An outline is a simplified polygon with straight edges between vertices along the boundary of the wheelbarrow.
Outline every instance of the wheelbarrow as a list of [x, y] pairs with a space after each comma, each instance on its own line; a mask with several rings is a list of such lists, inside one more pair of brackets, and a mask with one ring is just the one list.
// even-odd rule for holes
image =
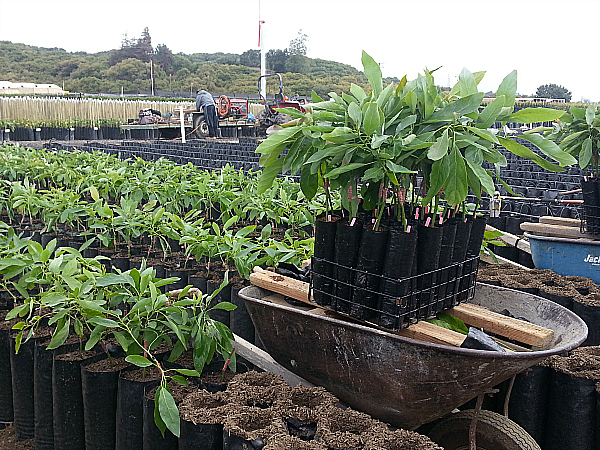
[[[467, 434], [472, 417], [452, 413], [458, 407], [472, 399], [490, 391], [493, 387], [537, 364], [549, 356], [566, 353], [580, 345], [587, 338], [587, 326], [577, 315], [553, 302], [530, 294], [500, 287], [477, 284], [475, 297], [469, 302], [497, 312], [507, 309], [515, 316], [554, 331], [553, 339], [545, 348], [519, 352], [501, 352], [469, 349], [424, 342], [371, 327], [308, 311], [307, 308], [287, 306], [264, 300], [273, 292], [254, 286], [245, 287], [240, 292], [266, 351], [282, 366], [316, 385], [324, 387], [350, 407], [364, 412], [393, 426], [411, 430], [444, 417], [452, 422], [446, 428], [451, 435], [454, 428], [467, 424]], [[501, 421], [500, 429], [516, 427], [530, 440], [529, 444], [506, 444], [504, 437], [498, 437], [498, 442], [485, 441], [495, 437], [477, 434], [477, 448], [491, 450], [539, 448], [533, 439], [513, 422], [501, 415], [489, 418], [486, 411], [476, 411], [480, 419], [488, 422]], [[468, 442], [446, 447], [470, 449]], [[517, 436], [515, 443], [523, 438]]]

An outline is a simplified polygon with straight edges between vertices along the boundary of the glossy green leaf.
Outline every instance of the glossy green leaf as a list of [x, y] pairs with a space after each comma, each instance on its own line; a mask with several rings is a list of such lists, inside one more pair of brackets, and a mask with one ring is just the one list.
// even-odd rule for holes
[[349, 104], [348, 109], [348, 113], [350, 117], [357, 125], [359, 127], [362, 121], [362, 112], [359, 105], [358, 104], [353, 102]]
[[335, 178], [340, 175], [347, 172], [363, 167], [369, 165], [366, 163], [349, 163], [336, 168], [329, 172], [323, 175], [324, 178]]
[[427, 155], [430, 160], [436, 161], [444, 157], [448, 153], [449, 143], [448, 132], [448, 128], [446, 128], [443, 133], [429, 149]]
[[353, 131], [351, 128], [345, 127], [336, 127], [332, 132], [323, 134], [322, 137], [324, 140], [340, 144], [356, 139], [357, 135]]
[[469, 158], [465, 158], [466, 163], [473, 172], [477, 177], [480, 183], [483, 188], [488, 194], [494, 196], [495, 188], [493, 180], [489, 174], [478, 164], [469, 160]]
[[103, 326], [109, 328], [117, 328], [119, 327], [118, 323], [111, 319], [109, 319], [101, 317], [93, 317], [88, 320], [88, 322], [94, 325], [98, 325]]
[[596, 117], [596, 104], [590, 104], [586, 109], [585, 113], [586, 123], [590, 126], [592, 126]]
[[166, 426], [176, 437], [180, 437], [180, 418], [178, 409], [174, 400], [171, 394], [168, 390], [161, 386], [157, 391], [155, 398], [158, 400], [160, 416]]
[[359, 86], [353, 83], [351, 83], [350, 87], [350, 91], [353, 96], [360, 102], [362, 102], [367, 96], [363, 89]]
[[484, 93], [475, 93], [461, 98], [449, 104], [443, 108], [435, 112], [428, 118], [427, 122], [436, 122], [436, 121], [452, 119], [455, 114], [459, 117], [478, 110], [484, 96]]
[[61, 346], [66, 340], [69, 334], [70, 321], [71, 320], [67, 318], [66, 320], [60, 320], [56, 328], [52, 338], [47, 348], [49, 350], [55, 349]]
[[515, 102], [516, 95], [517, 89], [517, 72], [518, 71], [514, 70], [506, 76], [501, 83], [497, 90], [496, 95], [496, 99], [504, 95], [504, 100], [503, 107], [513, 107]]
[[561, 172], [565, 169], [557, 165], [553, 164], [537, 155], [530, 149], [514, 141], [514, 140], [501, 137], [498, 137], [499, 143], [512, 153], [523, 158], [529, 159], [537, 164], [541, 167], [552, 172]]
[[129, 355], [124, 359], [128, 362], [138, 367], [148, 367], [153, 365], [153, 363], [148, 359], [142, 356], [138, 355]]
[[593, 155], [592, 150], [592, 142], [590, 136], [582, 143], [582, 148], [579, 155], [579, 165], [582, 169], [587, 167], [590, 163]]
[[556, 161], [563, 166], [568, 165], [575, 165], [578, 161], [571, 155], [561, 150], [556, 143], [538, 134], [531, 134], [529, 135], [522, 135], [521, 138], [530, 142], [537, 146], [542, 152]]
[[309, 200], [313, 199], [316, 194], [318, 190], [318, 174], [311, 174], [310, 168], [305, 168], [301, 171], [300, 182], [300, 187], [305, 197]]
[[475, 78], [471, 72], [464, 67], [459, 75], [460, 93], [461, 97], [465, 97], [478, 92], [477, 85]]
[[586, 109], [579, 107], [574, 106], [570, 106], [570, 113], [576, 118], [580, 119], [584, 119], [586, 116]]
[[379, 108], [376, 102], [367, 102], [364, 107], [363, 124], [363, 128], [366, 134], [371, 135], [380, 130], [382, 126], [382, 122]]
[[465, 200], [468, 193], [467, 175], [466, 171], [465, 162], [462, 155], [458, 149], [455, 147], [450, 151], [448, 167], [449, 171], [444, 190], [445, 196], [449, 204], [453, 206], [461, 203]]
[[535, 108], [524, 108], [514, 113], [507, 117], [507, 120], [519, 123], [528, 124], [538, 122], [542, 122], [553, 121], [559, 118], [566, 113], [561, 110], [547, 108], [537, 107]]
[[284, 163], [284, 158], [279, 158], [267, 167], [264, 168], [262, 172], [258, 181], [257, 188], [257, 194], [263, 194], [272, 186], [273, 182], [279, 173]]
[[505, 96], [501, 95], [496, 97], [496, 99], [489, 103], [480, 113], [475, 126], [479, 128], [489, 128], [493, 125], [502, 109], [504, 105], [505, 101]]
[[374, 93], [376, 97], [381, 93], [383, 89], [382, 76], [381, 69], [378, 63], [369, 55], [363, 50], [361, 59], [364, 70], [365, 75], [369, 81], [373, 89]]

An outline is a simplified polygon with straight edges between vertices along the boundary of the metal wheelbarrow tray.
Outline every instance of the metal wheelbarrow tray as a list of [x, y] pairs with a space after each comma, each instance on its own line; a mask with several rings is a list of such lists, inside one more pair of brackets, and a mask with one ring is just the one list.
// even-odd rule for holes
[[533, 323], [554, 330], [554, 340], [546, 349], [527, 352], [499, 352], [476, 350], [426, 343], [369, 327], [306, 311], [306, 308], [293, 308], [260, 299], [273, 293], [254, 286], [245, 287], [240, 292], [266, 351], [281, 365], [312, 383], [327, 389], [346, 404], [394, 426], [411, 429], [440, 418], [481, 393], [553, 355], [565, 353], [581, 344], [587, 337], [587, 326], [577, 315], [553, 302], [533, 295], [509, 289], [477, 283], [475, 298], [471, 302], [497, 312], [507, 309], [516, 317], [524, 318]]

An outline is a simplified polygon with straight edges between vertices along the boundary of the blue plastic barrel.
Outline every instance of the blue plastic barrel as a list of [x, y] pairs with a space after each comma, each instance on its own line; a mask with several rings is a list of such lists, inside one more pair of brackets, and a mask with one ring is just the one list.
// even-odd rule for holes
[[579, 276], [591, 278], [595, 282], [600, 284], [600, 241], [595, 241], [587, 239], [575, 239], [551, 237], [532, 235], [526, 232], [525, 235], [529, 239], [532, 257], [534, 264], [537, 269], [550, 269], [559, 275], [568, 276]]

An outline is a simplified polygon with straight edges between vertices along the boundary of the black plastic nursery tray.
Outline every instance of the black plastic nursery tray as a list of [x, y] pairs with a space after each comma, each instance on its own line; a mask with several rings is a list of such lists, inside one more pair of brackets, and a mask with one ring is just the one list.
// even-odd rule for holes
[[[373, 322], [382, 327], [396, 332], [419, 321], [434, 317], [438, 313], [474, 298], [479, 255], [440, 269], [401, 279], [396, 279], [370, 273], [313, 256], [311, 265], [315, 268], [315, 263], [333, 269], [325, 272], [334, 274], [329, 276], [313, 272], [311, 276], [310, 288], [316, 303], [325, 308], [361, 320]], [[335, 276], [344, 273], [344, 277]]]

